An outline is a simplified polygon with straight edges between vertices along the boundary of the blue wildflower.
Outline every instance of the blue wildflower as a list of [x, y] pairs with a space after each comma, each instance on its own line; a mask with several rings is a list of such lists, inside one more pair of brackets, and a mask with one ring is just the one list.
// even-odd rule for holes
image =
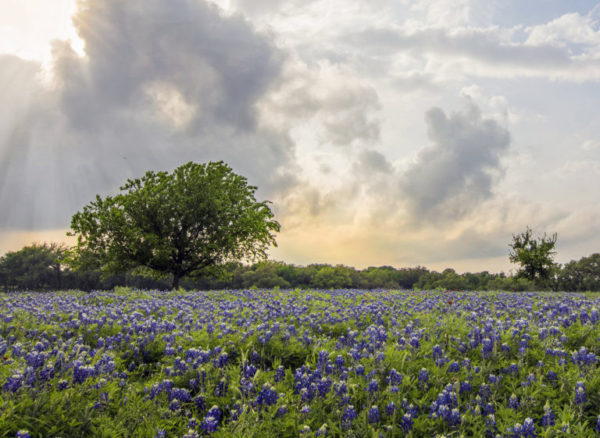
[[419, 373], [418, 379], [420, 382], [427, 383], [429, 379], [429, 373], [427, 369], [423, 368], [422, 368]]
[[410, 414], [409, 413], [405, 413], [402, 418], [400, 423], [403, 430], [407, 433], [411, 431], [414, 423]]
[[278, 397], [277, 391], [269, 384], [265, 383], [260, 391], [256, 400], [258, 406], [267, 405], [272, 405], [276, 404]]
[[344, 411], [342, 419], [342, 428], [349, 428], [355, 418], [357, 418], [357, 414], [354, 408], [354, 406], [350, 405], [348, 405], [344, 410]]
[[284, 367], [280, 365], [275, 372], [274, 380], [277, 382], [284, 380], [285, 376], [285, 369]]
[[390, 401], [386, 407], [386, 413], [388, 416], [392, 416], [395, 412], [396, 408], [396, 406], [393, 401]]
[[543, 427], [551, 426], [555, 425], [555, 420], [553, 411], [550, 406], [548, 401], [545, 405], [544, 408], [544, 414], [541, 422]]
[[584, 383], [580, 381], [576, 383], [575, 394], [575, 404], [577, 405], [585, 403], [587, 401], [587, 397]]
[[378, 406], [374, 405], [370, 408], [370, 409], [368, 413], [368, 421], [373, 424], [375, 423], [379, 423], [379, 422], [381, 418], [380, 412]]
[[283, 405], [279, 407], [275, 415], [278, 418], [284, 416], [288, 411], [287, 405]]
[[373, 393], [378, 391], [379, 389], [379, 385], [377, 380], [373, 379], [374, 380], [371, 380], [367, 386], [367, 389], [369, 393], [373, 394]]

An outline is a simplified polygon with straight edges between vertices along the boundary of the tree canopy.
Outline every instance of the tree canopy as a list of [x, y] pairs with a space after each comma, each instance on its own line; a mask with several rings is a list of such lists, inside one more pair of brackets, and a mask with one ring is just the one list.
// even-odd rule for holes
[[61, 263], [66, 249], [61, 244], [51, 243], [37, 244], [35, 243], [16, 251], [7, 252], [0, 260], [0, 278], [4, 286], [5, 290], [14, 289], [23, 290], [55, 288], [60, 289], [62, 286], [62, 278]]
[[136, 268], [142, 268], [158, 275], [171, 275], [173, 288], [178, 288], [182, 277], [203, 274], [230, 261], [264, 259], [269, 245], [275, 245], [275, 233], [281, 229], [266, 201], [258, 202], [254, 196], [257, 187], [248, 185], [246, 177], [235, 174], [229, 166], [222, 162], [211, 162], [204, 164], [189, 162], [170, 173], [149, 171], [141, 178], [128, 180], [117, 196], [99, 196], [72, 217], [70, 235], [77, 236], [74, 261], [85, 267], [100, 267], [108, 273], [121, 273]]
[[513, 240], [510, 246], [509, 260], [513, 263], [519, 264], [520, 268], [517, 273], [517, 276], [536, 282], [548, 281], [555, 266], [553, 259], [556, 253], [554, 250], [557, 239], [557, 234], [555, 233], [550, 236], [544, 235], [538, 238], [534, 238], [532, 231], [528, 226], [525, 231], [519, 234], [513, 235]]

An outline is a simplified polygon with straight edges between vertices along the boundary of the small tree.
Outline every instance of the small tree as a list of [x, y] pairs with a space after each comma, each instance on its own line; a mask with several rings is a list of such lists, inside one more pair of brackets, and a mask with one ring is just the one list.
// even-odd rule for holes
[[512, 236], [513, 240], [510, 246], [509, 260], [513, 263], [519, 264], [520, 268], [516, 276], [520, 278], [525, 278], [539, 284], [549, 280], [555, 267], [553, 259], [556, 252], [554, 250], [557, 239], [557, 234], [555, 233], [550, 236], [544, 235], [540, 238], [533, 238], [532, 230], [528, 226], [525, 232]]
[[103, 198], [99, 196], [72, 217], [70, 235], [77, 235], [75, 259], [87, 267], [97, 266], [108, 272], [118, 273], [141, 268], [159, 275], [172, 275], [172, 288], [178, 288], [181, 278], [188, 275], [199, 275], [233, 260], [266, 258], [266, 249], [275, 243], [274, 235], [281, 227], [274, 219], [267, 202], [257, 202], [254, 197], [256, 187], [248, 185], [246, 178], [236, 174], [223, 161], [200, 164], [189, 162], [170, 173], [149, 171], [142, 178], [130, 180], [122, 187], [119, 195]]
[[19, 250], [6, 253], [0, 260], [0, 276], [5, 289], [32, 289], [36, 290], [54, 288], [60, 289], [62, 286], [62, 268], [61, 263], [66, 250], [63, 245], [55, 243], [50, 243], [38, 244], [34, 243]]

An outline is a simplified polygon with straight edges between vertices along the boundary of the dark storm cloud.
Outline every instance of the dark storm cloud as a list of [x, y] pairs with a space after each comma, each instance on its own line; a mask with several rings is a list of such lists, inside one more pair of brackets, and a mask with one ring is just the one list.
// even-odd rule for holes
[[492, 189], [495, 179], [501, 172], [500, 158], [510, 144], [510, 133], [493, 119], [482, 118], [478, 108], [472, 105], [466, 111], [448, 116], [439, 108], [432, 108], [426, 114], [428, 133], [432, 145], [421, 150], [414, 163], [401, 177], [401, 188], [411, 207], [416, 220], [425, 219], [433, 221], [460, 217], [484, 200], [492, 196]]
[[[265, 38], [256, 35], [248, 23], [239, 17], [222, 17], [216, 8], [204, 2], [195, 0], [153, 0], [139, 1], [103, 0], [81, 3], [73, 22], [84, 42], [89, 61], [80, 73], [84, 78], [75, 80], [70, 56], [66, 56], [67, 66], [62, 66], [65, 58], [59, 54], [57, 64], [61, 76], [67, 75], [69, 80], [64, 85], [66, 98], [73, 97], [79, 102], [82, 92], [81, 85], [95, 97], [92, 110], [82, 112], [92, 118], [97, 117], [97, 107], [113, 110], [138, 105], [143, 101], [144, 87], [151, 83], [164, 82], [171, 84], [188, 100], [201, 107], [194, 119], [194, 124], [202, 126], [208, 122], [229, 123], [239, 128], [251, 128], [254, 122], [253, 105], [279, 74], [280, 60], [278, 53]], [[66, 108], [75, 112], [80, 109], [66, 100]]]
[[259, 196], [270, 196], [297, 183], [292, 175], [292, 145], [286, 133], [260, 127], [256, 117], [256, 104], [279, 79], [283, 56], [265, 36], [259, 34], [240, 16], [223, 16], [217, 8], [203, 1], [181, 0], [95, 0], [79, 3], [74, 23], [85, 46], [85, 57], [75, 53], [67, 42], [55, 42], [53, 48], [54, 82], [50, 88], [38, 82], [39, 66], [13, 57], [0, 57], [0, 100], [13, 102], [10, 106], [2, 104], [0, 111], [10, 113], [0, 123], [0, 152], [2, 159], [0, 197], [0, 228], [35, 229], [67, 226], [71, 215], [91, 200], [96, 193], [104, 195], [115, 191], [128, 178], [142, 175], [146, 170], [169, 170], [188, 161], [224, 160], [259, 187]]

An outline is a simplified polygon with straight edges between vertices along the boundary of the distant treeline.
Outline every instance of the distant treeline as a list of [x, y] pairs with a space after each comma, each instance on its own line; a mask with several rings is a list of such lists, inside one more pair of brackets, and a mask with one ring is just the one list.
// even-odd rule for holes
[[[281, 262], [267, 261], [249, 265], [234, 263], [226, 265], [217, 276], [201, 276], [197, 278], [184, 278], [181, 283], [182, 288], [202, 290], [214, 289], [273, 288], [318, 288], [322, 289], [345, 288], [376, 289], [380, 288], [407, 289], [494, 290], [524, 291], [529, 290], [600, 291], [600, 253], [556, 267], [551, 278], [542, 284], [536, 284], [529, 280], [500, 273], [479, 272], [458, 274], [452, 269], [447, 269], [442, 272], [431, 271], [424, 267], [396, 268], [388, 266], [372, 267], [360, 270], [343, 265], [313, 264], [306, 266], [298, 266]], [[76, 271], [63, 264], [65, 249], [56, 244], [29, 245], [18, 251], [6, 253], [0, 260], [0, 283], [5, 291], [26, 290], [61, 290], [76, 289], [89, 291], [113, 289], [116, 285], [136, 288], [165, 290], [170, 289], [171, 278], [157, 279], [134, 272], [118, 275], [103, 275], [101, 271]]]

